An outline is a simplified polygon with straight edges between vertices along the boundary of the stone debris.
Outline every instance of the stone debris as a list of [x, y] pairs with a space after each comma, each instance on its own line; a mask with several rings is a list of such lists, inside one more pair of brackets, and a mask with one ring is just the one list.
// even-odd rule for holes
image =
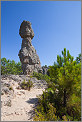
[[8, 94], [9, 92], [9, 88], [5, 87], [4, 86], [1, 90], [3, 93]]
[[[7, 82], [5, 79], [3, 83], [3, 81], [1, 78], [1, 85], [2, 83], [1, 88], [5, 89], [5, 87], [3, 87], [4, 83], [5, 83], [6, 85], [5, 81], [11, 85], [8, 85], [13, 87], [13, 85], [17, 83], [16, 88], [21, 90], [21, 89], [20, 85], [23, 81], [28, 82], [29, 80], [33, 82], [33, 87], [35, 88], [39, 88], [37, 87], [42, 88], [46, 88], [47, 86], [47, 84], [45, 80], [38, 80], [37, 78], [33, 77], [32, 78], [28, 77], [26, 76], [28, 75], [8, 75], [6, 76], [8, 80]], [[7, 93], [9, 88], [7, 84], [6, 86], [6, 92], [7, 90]], [[11, 82], [8, 81], [10, 81], [11, 79]], [[2, 77], [4, 77], [3, 75]], [[11, 89], [11, 91], [12, 91], [12, 90]]]
[[4, 106], [8, 106], [11, 107], [12, 103], [11, 104], [11, 99], [6, 100], [8, 101], [4, 101]]
[[25, 92], [23, 91], [19, 91], [23, 94], [25, 94]]
[[[4, 74], [1, 79], [1, 94], [3, 91], [3, 95], [1, 95], [1, 121], [33, 121], [33, 117], [32, 117], [34, 114], [34, 112], [33, 112], [37, 102], [38, 102], [38, 100], [37, 96], [42, 94], [45, 89], [46, 87], [47, 89], [47, 85], [46, 81], [42, 80], [37, 80], [36, 78], [32, 77], [33, 78], [28, 77], [25, 75], [8, 75], [4, 76]], [[20, 88], [20, 83], [24, 81], [25, 79], [25, 82], [29, 82], [27, 81], [30, 80], [33, 82], [33, 86], [30, 91], [22, 89], [17, 89], [18, 85]], [[10, 88], [12, 85], [13, 90], [9, 90], [9, 86]], [[13, 91], [14, 89], [14, 93]]]

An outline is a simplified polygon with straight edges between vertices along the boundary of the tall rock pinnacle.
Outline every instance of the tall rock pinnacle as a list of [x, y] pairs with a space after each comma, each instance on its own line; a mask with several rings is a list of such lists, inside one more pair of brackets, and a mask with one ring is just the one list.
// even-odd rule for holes
[[28, 75], [32, 73], [33, 71], [37, 72], [41, 72], [42, 70], [39, 58], [34, 47], [32, 45], [31, 41], [34, 36], [34, 33], [31, 27], [31, 23], [29, 21], [25, 21], [25, 19], [21, 24], [19, 31], [19, 33], [22, 39], [22, 43], [21, 48], [18, 55], [22, 64], [22, 66], [23, 74]]

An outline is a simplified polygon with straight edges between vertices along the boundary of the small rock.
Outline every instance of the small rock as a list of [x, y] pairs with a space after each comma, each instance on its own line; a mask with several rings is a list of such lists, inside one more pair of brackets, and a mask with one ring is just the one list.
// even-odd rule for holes
[[21, 96], [21, 93], [16, 92], [18, 93], [16, 94]]
[[10, 93], [9, 92], [9, 89], [7, 87], [4, 87], [3, 89], [2, 87], [2, 91], [6, 94]]
[[5, 92], [1, 91], [1, 95], [4, 95], [4, 93]]
[[18, 111], [15, 111], [16, 116], [17, 115], [21, 115], [20, 114]]
[[15, 88], [21, 90], [21, 87], [19, 86]]
[[26, 93], [23, 91], [19, 91], [24, 94]]
[[8, 106], [11, 107], [12, 103], [11, 105], [11, 100], [10, 99], [6, 101], [4, 101], [4, 106]]
[[5, 86], [9, 87], [11, 85], [8, 83], [4, 83]]

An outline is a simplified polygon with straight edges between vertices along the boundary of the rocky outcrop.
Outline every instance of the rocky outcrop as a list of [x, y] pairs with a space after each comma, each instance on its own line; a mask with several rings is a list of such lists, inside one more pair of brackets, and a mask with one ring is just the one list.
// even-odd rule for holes
[[21, 25], [20, 28], [19, 33], [21, 37], [22, 39], [23, 37], [21, 48], [18, 55], [22, 64], [22, 68], [23, 72], [24, 75], [28, 75], [32, 73], [33, 71], [37, 72], [41, 72], [42, 70], [39, 58], [34, 47], [32, 45], [31, 41], [34, 36], [34, 33], [31, 27], [31, 23], [28, 21], [26, 21], [24, 20]]
[[48, 72], [49, 67], [43, 66], [42, 67], [42, 72], [45, 76], [47, 74], [48, 76], [47, 70]]
[[3, 94], [8, 93], [12, 94], [13, 92], [12, 91], [14, 90], [9, 90], [10, 86], [11, 87], [13, 88], [14, 84], [18, 83], [17, 84], [17, 88], [19, 86], [20, 88], [20, 85], [23, 81], [28, 82], [29, 80], [32, 81], [33, 85], [33, 88], [39, 89], [43, 89], [41, 88], [46, 89], [47, 87], [47, 82], [44, 80], [38, 80], [37, 78], [33, 77], [32, 78], [28, 77], [26, 76], [28, 75], [5, 75], [7, 76], [3, 75], [2, 74], [1, 83], [1, 92], [3, 92], [5, 93]]

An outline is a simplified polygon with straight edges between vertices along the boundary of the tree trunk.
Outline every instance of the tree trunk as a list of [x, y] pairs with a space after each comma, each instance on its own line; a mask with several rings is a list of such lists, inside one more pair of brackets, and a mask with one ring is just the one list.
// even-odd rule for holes
[[64, 88], [64, 107], [66, 107], [66, 90]]

